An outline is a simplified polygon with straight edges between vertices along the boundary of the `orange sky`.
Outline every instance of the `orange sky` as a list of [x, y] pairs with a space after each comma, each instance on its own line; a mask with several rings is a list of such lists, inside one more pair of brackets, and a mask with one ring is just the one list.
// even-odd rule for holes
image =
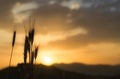
[[[3, 68], [8, 66], [9, 58], [10, 58], [11, 46], [13, 30], [17, 30], [17, 34], [15, 46], [12, 61], [12, 65], [16, 65], [19, 63], [23, 62], [23, 49], [25, 32], [24, 31], [24, 24], [28, 32], [29, 28], [29, 20], [28, 20], [30, 16], [35, 15], [36, 19], [35, 26], [35, 39], [34, 43], [35, 45], [39, 45], [39, 52], [36, 63], [42, 63], [48, 65], [56, 63], [73, 63], [75, 62], [89, 64], [120, 64], [120, 60], [119, 62], [120, 56], [120, 36], [119, 38], [120, 30], [119, 32], [120, 26], [120, 18], [119, 20], [120, 14], [118, 4], [115, 3], [115, 1], [111, 0], [108, 2], [104, 2], [104, 0], [100, 1], [95, 1], [77, 0], [72, 0], [68, 1], [60, 0], [62, 1], [56, 0], [52, 0], [48, 1], [44, 0], [27, 1], [23, 0], [19, 1], [18, 0], [6, 1], [2, 0], [0, 4], [0, 36], [0, 57], [1, 63], [0, 68]], [[105, 4], [100, 4], [103, 2]], [[119, 1], [116, 3], [120, 3]]]
[[[94, 44], [91, 44], [77, 48], [74, 48], [74, 45], [70, 44], [72, 47], [73, 45], [73, 49], [71, 49], [67, 48], [67, 49], [63, 46], [64, 47], [58, 45], [55, 47], [51, 45], [48, 45], [48, 41], [51, 42], [53, 42], [58, 35], [55, 38], [54, 34], [52, 39], [52, 34], [51, 37], [48, 39], [44, 34], [44, 39], [47, 39], [45, 40], [40, 40], [39, 35], [34, 37], [36, 38], [35, 44], [38, 44], [38, 42], [42, 43], [39, 45], [39, 53], [37, 59], [37, 63], [42, 63], [47, 65], [57, 63], [71, 63], [76, 62], [88, 64], [119, 64], [119, 60], [120, 54], [119, 45], [120, 45], [119, 43], [105, 42], [98, 43]], [[5, 61], [1, 61], [1, 67], [5, 67], [8, 66], [9, 59], [11, 50], [11, 42], [12, 32], [9, 32], [1, 30], [0, 32], [2, 32], [1, 34], [5, 33], [4, 34], [4, 36], [0, 35], [1, 39], [0, 47], [1, 52], [0, 59]], [[12, 64], [13, 65], [17, 65], [17, 63], [19, 63], [23, 62], [23, 51], [24, 35], [18, 34], [17, 35], [16, 42], [13, 55]], [[48, 57], [50, 58], [50, 63], [46, 63], [45, 59], [43, 58]], [[59, 39], [57, 38], [56, 40], [63, 39], [63, 38], [61, 34]], [[64, 39], [66, 39], [65, 37]]]

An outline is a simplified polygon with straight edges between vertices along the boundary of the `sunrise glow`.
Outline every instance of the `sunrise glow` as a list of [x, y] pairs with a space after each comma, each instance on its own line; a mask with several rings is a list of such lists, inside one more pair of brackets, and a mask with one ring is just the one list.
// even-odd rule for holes
[[[104, 64], [113, 65], [120, 64], [120, 37], [119, 33], [120, 25], [119, 19], [120, 13], [120, 1], [118, 0], [26, 0], [1, 0], [0, 5], [1, 3], [0, 16], [0, 50], [0, 60], [4, 60], [5, 61], [1, 61], [0, 69], [7, 67], [8, 67], [8, 63], [11, 55], [13, 35], [13, 32], [16, 31], [16, 38], [11, 62], [11, 66], [15, 66], [19, 63], [25, 63], [26, 59], [28, 64], [31, 58], [34, 57], [34, 53], [32, 56], [28, 53], [36, 51], [35, 50], [37, 46], [38, 48], [38, 53], [36, 53], [35, 59], [33, 63], [39, 64], [43, 64], [49, 66], [55, 64], [63, 63], [67, 64], [72, 63], [95, 64]], [[28, 42], [33, 44], [33, 46], [29, 45], [27, 45]], [[29, 37], [30, 39], [25, 43], [27, 37]], [[34, 30], [34, 32], [30, 35], [31, 30]], [[31, 40], [32, 35], [34, 40]], [[32, 49], [32, 51], [29, 50]]]
[[53, 61], [51, 57], [49, 56], [43, 56], [41, 59], [41, 63], [45, 65], [49, 66], [53, 64]]

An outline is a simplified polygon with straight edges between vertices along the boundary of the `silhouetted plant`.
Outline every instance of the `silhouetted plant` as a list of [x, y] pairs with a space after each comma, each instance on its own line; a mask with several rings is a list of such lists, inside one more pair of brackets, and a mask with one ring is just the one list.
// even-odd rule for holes
[[28, 38], [28, 36], [25, 37], [25, 38], [24, 51], [24, 63], [28, 62], [26, 61], [27, 59], [27, 50], [30, 54], [30, 46]]
[[34, 62], [34, 56], [35, 58], [34, 54], [34, 50], [31, 54], [31, 64], [35, 63]]
[[[16, 31], [14, 31], [13, 34], [12, 47], [11, 53], [9, 61], [9, 68], [10, 68], [12, 59], [13, 51], [15, 43], [16, 37]], [[7, 78], [9, 78], [10, 74], [10, 69], [8, 71]]]
[[13, 34], [12, 47], [10, 58], [9, 62], [9, 66], [10, 68], [12, 58], [14, 45], [15, 45], [16, 33], [16, 31], [14, 31]]
[[[38, 47], [33, 48], [34, 38], [35, 31], [34, 27], [35, 23], [35, 18], [33, 19], [33, 23], [30, 17], [30, 24], [29, 22], [30, 26], [29, 24], [30, 29], [27, 33], [24, 25], [24, 27], [26, 35], [25, 39], [24, 50], [24, 63], [27, 63], [27, 54], [28, 56], [27, 52], [29, 52], [29, 63], [33, 63], [32, 64], [34, 63], [34, 58], [36, 60], [38, 52]], [[27, 35], [28, 35], [28, 36], [27, 37]], [[34, 49], [34, 50], [33, 51], [33, 49]]]
[[33, 65], [34, 61], [35, 60], [36, 60], [38, 53], [38, 46], [34, 48], [36, 49], [32, 51], [31, 56], [31, 62]]
[[14, 47], [16, 36], [16, 32], [15, 30], [13, 36], [12, 47]]
[[38, 45], [35, 49], [35, 60], [36, 60], [38, 53]]
[[29, 31], [29, 39], [31, 43], [31, 45], [33, 45], [34, 37], [34, 31], [35, 33], [34, 27], [33, 29]]

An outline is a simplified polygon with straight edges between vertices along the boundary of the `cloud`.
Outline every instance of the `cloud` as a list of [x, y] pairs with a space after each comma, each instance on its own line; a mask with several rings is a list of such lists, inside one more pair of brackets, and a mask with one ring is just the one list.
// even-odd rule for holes
[[[41, 7], [36, 11], [38, 12], [37, 14], [36, 12], [39, 24], [40, 25], [36, 25], [37, 29], [35, 29], [39, 31], [39, 35], [42, 32], [46, 31], [46, 33], [50, 33], [48, 32], [53, 31], [55, 34], [57, 30], [58, 32], [59, 30], [58, 36], [61, 35], [62, 30], [70, 30], [75, 29], [80, 27], [78, 26], [82, 26], [82, 28], [84, 28], [90, 33], [86, 33], [88, 34], [84, 36], [79, 36], [79, 35], [75, 37], [74, 36], [70, 39], [68, 40], [64, 39], [65, 41], [58, 41], [61, 43], [65, 42], [63, 43], [69, 44], [73, 42], [71, 41], [76, 41], [73, 43], [77, 45], [76, 46], [79, 44], [85, 45], [90, 43], [94, 43], [104, 41], [111, 41], [118, 42], [120, 38], [119, 37], [119, 31], [120, 27], [119, 26], [120, 24], [119, 19], [118, 17], [120, 16], [118, 12], [110, 13], [104, 11], [105, 8], [110, 7], [114, 5], [114, 6], [118, 6], [119, 3], [116, 4], [115, 1], [113, 2], [114, 4], [108, 6], [107, 3], [111, 4], [113, 0], [110, 0], [110, 2], [106, 0], [100, 1], [102, 0], [95, 0], [93, 1], [89, 1], [89, 2], [95, 3], [100, 3], [98, 4], [105, 2], [105, 5], [107, 5], [103, 7], [99, 7], [96, 9], [92, 8], [90, 9], [86, 9], [78, 10], [77, 12], [71, 11], [71, 17], [68, 19], [69, 18], [65, 16], [68, 14], [69, 14], [70, 10], [71, 9], [67, 8], [61, 6], [57, 4], [53, 5], [46, 5]], [[75, 0], [77, 3], [77, 1], [81, 1], [80, 5], [82, 3], [88, 2], [88, 1], [88, 0]], [[68, 1], [72, 1], [73, 3], [70, 4], [74, 4], [74, 0], [68, 0], [65, 5], [66, 5], [71, 2]], [[28, 9], [30, 8], [24, 9], [27, 11], [31, 11], [38, 7], [34, 7], [36, 8]], [[36, 4], [40, 6], [40, 4], [39, 3], [33, 2], [31, 5], [33, 6], [32, 4]], [[21, 11], [22, 10], [16, 12], [22, 14]], [[67, 19], [71, 23], [69, 24], [67, 23]], [[25, 2], [19, 4], [22, 4], [20, 5], [26, 4]], [[44, 26], [46, 26], [46, 30], [44, 30]], [[64, 3], [64, 1], [61, 1], [61, 3]], [[57, 40], [60, 37], [56, 37]], [[57, 2], [59, 0], [56, 0], [56, 4]], [[10, 25], [8, 24], [6, 27], [7, 27]], [[7, 24], [7, 22], [3, 25]], [[63, 33], [62, 33], [64, 37], [65, 37]], [[54, 34], [51, 35], [55, 36]], [[54, 0], [53, 0], [53, 4], [54, 2]], [[48, 4], [47, 2], [46, 4]], [[112, 10], [114, 10], [113, 8]], [[4, 28], [3, 26], [2, 28]], [[24, 12], [23, 13], [24, 15]], [[71, 22], [72, 21], [72, 24]]]
[[[48, 43], [60, 40], [65, 40], [69, 38], [70, 37], [76, 36], [79, 35], [86, 35], [88, 33], [86, 29], [80, 28], [76, 28], [71, 30], [67, 31], [69, 30], [58, 32], [53, 33], [55, 32], [51, 33], [49, 33], [45, 35], [38, 35], [36, 38], [36, 43], [39, 44], [39, 43], [45, 45], [43, 44], [48, 44]], [[38, 41], [38, 39], [39, 39], [39, 40]]]
[[68, 1], [63, 1], [61, 4], [61, 6], [66, 7], [72, 10], [76, 10], [79, 9], [81, 5], [80, 4], [82, 0], [70, 0]]
[[[120, 24], [119, 19], [118, 17], [120, 16], [117, 12], [113, 13], [108, 13], [103, 10], [103, 8], [93, 9], [85, 9], [79, 10], [76, 12], [72, 11], [72, 14], [70, 18], [68, 19], [72, 20], [72, 23], [68, 24], [64, 23], [68, 20], [66, 16], [69, 12], [70, 11], [69, 8], [62, 7], [58, 5], [51, 5], [53, 6], [47, 5], [49, 6], [42, 7], [38, 9], [38, 11], [39, 25], [38, 25], [36, 30], [40, 31], [39, 32], [38, 34], [40, 34], [42, 32], [46, 31], [46, 34], [41, 35], [42, 41], [47, 44], [48, 43], [53, 42], [53, 43], [56, 47], [57, 45], [62, 46], [68, 48], [70, 48], [72, 47], [71, 44], [75, 46], [73, 47], [77, 47], [76, 48], [80, 46], [80, 45], [83, 46], [87, 45], [91, 43], [106, 42], [119, 42], [120, 38], [119, 36], [120, 30], [119, 32], [120, 27], [119, 26]], [[73, 30], [80, 28], [80, 27], [84, 28], [89, 32], [85, 35], [81, 35], [77, 34], [75, 35], [74, 33], [78, 32], [76, 31], [75, 30], [73, 34], [73, 35], [66, 34], [66, 32], [70, 32], [67, 30], [71, 30], [70, 33]], [[44, 30], [44, 26], [46, 26], [46, 30]], [[66, 31], [65, 34], [63, 31]], [[66, 39], [69, 38], [71, 39]], [[40, 28], [39, 26], [40, 24]], [[49, 38], [49, 42], [48, 40]], [[57, 31], [59, 32], [56, 32]], [[52, 32], [54, 33], [51, 33]], [[51, 34], [48, 34], [49, 33]], [[64, 46], [63, 45], [64, 43]]]
[[[66, 0], [68, 1], [63, 1], [61, 2], [61, 6], [66, 7], [72, 10], [77, 10], [81, 8], [87, 9], [90, 8], [96, 8], [108, 6], [108, 7], [113, 4], [115, 4], [119, 2], [118, 0]], [[111, 8], [109, 11], [111, 12]], [[112, 10], [113, 10], [113, 9], [112, 8]], [[115, 10], [115, 9], [114, 8], [114, 10]]]
[[51, 5], [55, 4], [57, 2], [54, 0], [50, 0], [48, 3]]
[[26, 20], [27, 18], [28, 20], [28, 18], [33, 12], [33, 11], [39, 7], [39, 4], [37, 2], [33, 1], [32, 2], [22, 3], [18, 2], [13, 6], [12, 11], [14, 18], [14, 22], [16, 23], [20, 23]]

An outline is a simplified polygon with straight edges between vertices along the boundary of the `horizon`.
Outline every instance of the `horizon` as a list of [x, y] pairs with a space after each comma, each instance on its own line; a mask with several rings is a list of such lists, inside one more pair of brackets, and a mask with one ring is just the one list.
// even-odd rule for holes
[[[77, 65], [80, 66], [78, 65], [91, 66], [102, 66], [100, 67], [105, 66], [109, 66], [113, 67], [120, 66], [120, 64], [113, 64], [115, 65], [107, 64], [87, 64], [76, 62], [72, 62], [74, 63], [55, 63], [48, 65], [50, 64], [46, 65], [48, 64], [39, 63], [33, 64], [36, 65], [42, 65], [49, 68], [50, 67], [51, 67], [55, 66], [55, 68], [57, 64], [59, 66], [63, 65], [64, 68], [64, 65], [70, 66], [74, 64], [76, 64], [77, 67]], [[10, 67], [16, 67], [20, 64], [24, 64], [25, 63], [19, 63], [15, 65], [11, 65]], [[1, 70], [8, 68], [8, 66], [1, 68], [0, 69]], [[30, 64], [28, 63], [27, 63], [26, 64]]]
[[[118, 0], [88, 0], [48, 0], [33, 0], [35, 1], [29, 0], [10, 0], [12, 1], [6, 0], [2, 0], [0, 4], [0, 13], [1, 11], [0, 18], [0, 52], [0, 58], [1, 62], [0, 69], [7, 67], [9, 64], [10, 53], [12, 49], [12, 42], [13, 32], [15, 29], [16, 33], [16, 40], [13, 52], [12, 63], [11, 61], [11, 66], [15, 66], [19, 63], [20, 63], [24, 62], [23, 55], [24, 50], [25, 30], [29, 31], [31, 27], [30, 28], [30, 23], [32, 23], [35, 17], [35, 21], [34, 25], [35, 31], [34, 46], [39, 46], [38, 56], [36, 60], [37, 65], [38, 64], [43, 64], [49, 66], [56, 63], [60, 64], [61, 63], [69, 64], [72, 63], [79, 63], [95, 65], [120, 65], [120, 34], [120, 30], [119, 32], [120, 26], [120, 18], [119, 20], [120, 14], [120, 1]], [[29, 20], [32, 18], [32, 21]], [[24, 28], [25, 25], [25, 29]]]

